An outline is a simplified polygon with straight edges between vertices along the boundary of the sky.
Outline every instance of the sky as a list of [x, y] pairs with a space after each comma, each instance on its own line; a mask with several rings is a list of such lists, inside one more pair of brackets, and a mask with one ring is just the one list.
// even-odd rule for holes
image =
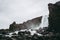
[[[0, 29], [4, 29], [9, 28], [9, 26], [12, 22], [16, 21], [16, 23], [19, 23], [17, 24], [22, 23], [25, 21], [30, 20], [31, 20], [31, 19], [44, 15], [42, 16], [47, 15], [49, 14], [48, 7], [48, 3], [54, 3], [60, 0], [0, 0]], [[46, 23], [46, 22], [45, 21], [45, 23]]]

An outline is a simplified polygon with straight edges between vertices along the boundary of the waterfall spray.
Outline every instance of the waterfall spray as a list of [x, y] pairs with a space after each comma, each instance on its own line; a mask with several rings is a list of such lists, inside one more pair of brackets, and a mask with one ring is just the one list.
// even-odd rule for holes
[[40, 24], [39, 28], [48, 27], [48, 15], [44, 15], [42, 18], [41, 24]]

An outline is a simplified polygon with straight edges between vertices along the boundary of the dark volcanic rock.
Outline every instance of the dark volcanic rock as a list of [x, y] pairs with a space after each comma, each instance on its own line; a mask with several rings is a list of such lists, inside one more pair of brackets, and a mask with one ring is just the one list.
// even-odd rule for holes
[[60, 1], [58, 2], [57, 2], [54, 4], [50, 3], [48, 4], [49, 12], [49, 19], [48, 17], [49, 23], [49, 28], [48, 29], [49, 31], [60, 32]]
[[9, 33], [9, 29], [0, 29], [0, 34], [1, 34], [5, 35]]
[[11, 24], [10, 25], [9, 29], [10, 31], [14, 31], [24, 29], [28, 29], [39, 26], [41, 22], [42, 16], [40, 17], [38, 17], [31, 20], [28, 20], [28, 21], [21, 24], [16, 24], [16, 22], [14, 22]]
[[17, 22], [12, 22], [14, 23], [10, 24], [9, 31], [14, 31], [22, 29], [19, 27], [21, 25], [17, 24], [15, 23]]

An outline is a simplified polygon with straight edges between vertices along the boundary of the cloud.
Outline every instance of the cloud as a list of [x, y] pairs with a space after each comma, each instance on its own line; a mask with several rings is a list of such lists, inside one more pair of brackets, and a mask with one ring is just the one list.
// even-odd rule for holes
[[[8, 28], [10, 24], [14, 21], [18, 22], [16, 23], [21, 23], [30, 19], [43, 15], [47, 15], [48, 13], [48, 9], [47, 4], [50, 2], [54, 3], [58, 1], [59, 0], [0, 0], [0, 28]], [[1, 24], [2, 24], [2, 25], [1, 26]]]

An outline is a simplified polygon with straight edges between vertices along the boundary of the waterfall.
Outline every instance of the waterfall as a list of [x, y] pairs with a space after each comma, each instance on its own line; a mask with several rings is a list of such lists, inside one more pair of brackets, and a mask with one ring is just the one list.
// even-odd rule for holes
[[44, 15], [42, 19], [42, 21], [39, 27], [43, 28], [44, 27], [48, 27], [48, 15]]
[[34, 29], [33, 27], [34, 30], [45, 27], [48, 27], [48, 15], [44, 15], [42, 18], [41, 23], [39, 26]]

